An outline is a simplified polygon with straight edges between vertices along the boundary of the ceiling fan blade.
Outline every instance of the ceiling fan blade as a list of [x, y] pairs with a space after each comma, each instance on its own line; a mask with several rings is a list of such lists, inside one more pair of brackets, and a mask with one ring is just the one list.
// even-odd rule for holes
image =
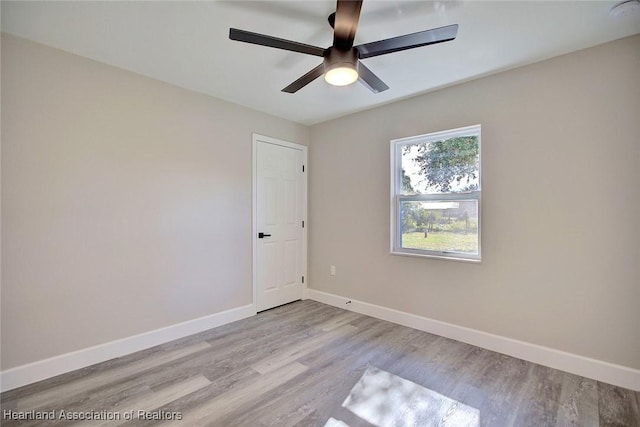
[[362, 0], [337, 0], [334, 29], [334, 47], [340, 50], [349, 50], [352, 48], [358, 24], [362, 4]]
[[368, 58], [395, 52], [429, 45], [453, 40], [457, 37], [458, 25], [455, 24], [438, 28], [423, 31], [360, 45], [356, 47], [360, 59]]
[[304, 75], [283, 89], [282, 90], [283, 92], [292, 93], [296, 92], [316, 79], [324, 74], [324, 62], [318, 66], [314, 68]]
[[374, 93], [379, 93], [390, 88], [370, 70], [360, 62], [358, 65], [358, 71], [359, 81], [362, 83]]
[[260, 45], [280, 49], [323, 57], [325, 49], [323, 48], [288, 40], [238, 29], [230, 28], [229, 34], [229, 38], [233, 40]]

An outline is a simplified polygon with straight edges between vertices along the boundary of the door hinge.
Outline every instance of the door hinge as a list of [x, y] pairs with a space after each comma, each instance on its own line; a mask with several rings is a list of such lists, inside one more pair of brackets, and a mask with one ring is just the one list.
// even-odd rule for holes
[[302, 228], [306, 227], [305, 226], [305, 222], [303, 219], [302, 224]]
[[304, 276], [302, 276], [302, 282], [304, 285]]
[[305, 170], [305, 165], [302, 165], [302, 171], [304, 174]]

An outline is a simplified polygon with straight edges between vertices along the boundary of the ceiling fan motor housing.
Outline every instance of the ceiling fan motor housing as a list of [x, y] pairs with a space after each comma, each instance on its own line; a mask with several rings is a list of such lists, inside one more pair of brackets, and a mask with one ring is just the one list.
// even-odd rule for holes
[[347, 51], [340, 50], [335, 48], [330, 48], [325, 52], [324, 61], [324, 69], [325, 73], [332, 69], [345, 67], [346, 68], [351, 68], [357, 70], [358, 58], [357, 50], [353, 48]]

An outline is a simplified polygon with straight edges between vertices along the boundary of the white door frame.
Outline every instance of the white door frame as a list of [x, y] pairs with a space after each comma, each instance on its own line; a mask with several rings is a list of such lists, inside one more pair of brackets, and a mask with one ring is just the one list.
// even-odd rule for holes
[[301, 150], [304, 170], [302, 185], [302, 219], [305, 225], [302, 231], [302, 273], [304, 278], [303, 287], [303, 300], [308, 298], [307, 252], [307, 231], [308, 227], [307, 214], [307, 186], [308, 180], [307, 176], [308, 169], [307, 167], [308, 147], [306, 146], [254, 133], [252, 133], [252, 272], [253, 294], [253, 301], [254, 311], [257, 311], [257, 241], [258, 237], [257, 222], [257, 143], [262, 142], [300, 150]]

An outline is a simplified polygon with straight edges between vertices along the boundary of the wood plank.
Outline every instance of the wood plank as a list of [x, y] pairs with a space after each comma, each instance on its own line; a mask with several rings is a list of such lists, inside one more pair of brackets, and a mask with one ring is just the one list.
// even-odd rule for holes
[[88, 423], [83, 423], [83, 425], [94, 427], [118, 426], [128, 422], [123, 416], [125, 413], [134, 413], [134, 420], [138, 419], [138, 411], [148, 412], [163, 406], [211, 384], [209, 380], [202, 376], [198, 375], [153, 392], [133, 399], [128, 399], [110, 409], [110, 410], [122, 415], [121, 419], [117, 420], [104, 420]]
[[279, 386], [291, 380], [307, 370], [307, 367], [299, 363], [295, 362], [245, 382], [222, 394], [202, 405], [185, 413], [182, 421], [168, 423], [168, 425], [175, 426], [179, 426], [190, 425], [190, 426], [210, 424], [223, 417], [229, 412], [239, 409], [245, 404], [253, 400], [265, 395]]
[[599, 421], [601, 426], [640, 426], [640, 412], [635, 394], [633, 391], [600, 382], [597, 383], [598, 395]]
[[534, 419], [542, 425], [549, 426], [555, 425], [558, 411], [563, 378], [561, 372], [557, 370], [536, 364], [532, 364], [527, 379], [520, 395], [520, 399], [516, 405], [517, 409], [517, 415], [515, 419], [515, 425], [526, 425], [529, 421]]
[[134, 375], [138, 375], [153, 368], [164, 365], [174, 360], [191, 355], [198, 352], [210, 349], [211, 347], [207, 342], [199, 342], [183, 348], [179, 348], [169, 352], [158, 354], [125, 366], [87, 376], [65, 384], [40, 392], [36, 392], [17, 401], [17, 410], [34, 409], [50, 404], [62, 396], [68, 398], [80, 394], [88, 394], [91, 390], [96, 388], [106, 382], [115, 382]]
[[348, 334], [356, 330], [355, 326], [347, 325], [343, 325], [331, 331], [306, 340], [294, 345], [286, 347], [272, 355], [250, 366], [255, 370], [261, 374], [265, 374], [281, 367], [287, 365], [300, 358], [337, 339], [343, 338]]
[[556, 427], [582, 426], [588, 427], [599, 426], [598, 399], [597, 384], [595, 380], [588, 379], [571, 374], [562, 372], [562, 387], [559, 399], [559, 405], [556, 418]]
[[483, 422], [487, 425], [506, 426], [514, 426], [522, 400], [521, 397], [532, 368], [532, 364], [528, 362], [497, 353], [492, 353], [494, 362], [483, 374], [479, 387], [486, 396], [480, 408]]
[[333, 317], [330, 319], [316, 326], [316, 328], [320, 329], [326, 332], [334, 330], [355, 320], [363, 316], [359, 314], [354, 312], [345, 312]]

